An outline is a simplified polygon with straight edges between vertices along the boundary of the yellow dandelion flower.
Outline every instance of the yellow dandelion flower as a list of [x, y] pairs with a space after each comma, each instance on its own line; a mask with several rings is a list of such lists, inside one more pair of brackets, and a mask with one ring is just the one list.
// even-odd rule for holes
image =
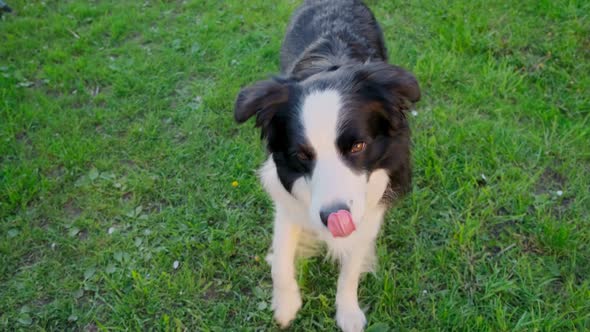
[[234, 188], [238, 186], [239, 185], [238, 181], [233, 181], [232, 183], [232, 187], [234, 187]]

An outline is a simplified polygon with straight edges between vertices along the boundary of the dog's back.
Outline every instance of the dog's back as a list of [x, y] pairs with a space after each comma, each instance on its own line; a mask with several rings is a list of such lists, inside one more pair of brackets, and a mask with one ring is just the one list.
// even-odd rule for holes
[[307, 0], [294, 14], [286, 33], [281, 52], [281, 73], [303, 79], [321, 70], [332, 67], [337, 67], [347, 64], [371, 61], [387, 61], [387, 54], [381, 30], [372, 13], [360, 0]]

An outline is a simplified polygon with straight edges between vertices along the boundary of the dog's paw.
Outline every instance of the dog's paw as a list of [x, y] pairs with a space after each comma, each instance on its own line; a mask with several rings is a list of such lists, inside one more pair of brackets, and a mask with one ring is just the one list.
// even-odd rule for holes
[[274, 312], [274, 317], [277, 322], [282, 329], [288, 327], [295, 317], [302, 304], [301, 296], [297, 287], [290, 289], [276, 289], [273, 291], [272, 308]]
[[336, 320], [338, 325], [343, 332], [359, 332], [363, 331], [366, 323], [366, 319], [364, 314], [362, 310], [357, 306], [354, 308], [338, 308], [336, 316]]

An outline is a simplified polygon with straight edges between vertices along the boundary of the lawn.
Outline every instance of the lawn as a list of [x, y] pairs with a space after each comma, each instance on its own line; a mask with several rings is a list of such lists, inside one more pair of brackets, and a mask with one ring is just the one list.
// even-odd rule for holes
[[[7, 0], [15, 12], [0, 18], [0, 330], [145, 330], [260, 331], [277, 329], [270, 310], [271, 270], [263, 260], [272, 239], [272, 207], [254, 172], [264, 158], [264, 149], [252, 124], [239, 127], [233, 121], [233, 100], [241, 87], [277, 72], [280, 42], [289, 17], [299, 1], [234, 0], [136, 1], [41, 1]], [[367, 1], [384, 28], [391, 61], [413, 71], [422, 85], [423, 98], [412, 115], [414, 180], [412, 193], [391, 209], [378, 242], [379, 270], [364, 277], [359, 289], [360, 305], [366, 310], [371, 330], [456, 331], [583, 331], [590, 327], [590, 1], [376, 1]], [[304, 305], [293, 325], [292, 331], [334, 330], [336, 267], [320, 257], [298, 263]]]

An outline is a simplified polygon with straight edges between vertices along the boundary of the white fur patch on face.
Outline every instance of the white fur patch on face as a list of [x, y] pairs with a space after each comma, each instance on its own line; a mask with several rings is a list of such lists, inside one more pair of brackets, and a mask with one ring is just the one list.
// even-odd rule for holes
[[311, 221], [319, 228], [326, 228], [321, 224], [320, 211], [336, 204], [343, 204], [348, 206], [353, 217], [353, 221], [357, 225], [362, 221], [365, 209], [368, 174], [358, 174], [345, 164], [337, 147], [339, 119], [342, 106], [342, 97], [336, 90], [325, 90], [310, 93], [304, 100], [301, 109], [302, 122], [305, 134], [315, 152], [315, 165], [310, 182], [311, 196], [311, 205], [309, 211]]
[[332, 156], [337, 156], [336, 144], [338, 119], [342, 104], [340, 94], [334, 90], [326, 90], [322, 91], [316, 91], [306, 96], [302, 106], [302, 120], [306, 135], [317, 154], [321, 153], [323, 157]]

